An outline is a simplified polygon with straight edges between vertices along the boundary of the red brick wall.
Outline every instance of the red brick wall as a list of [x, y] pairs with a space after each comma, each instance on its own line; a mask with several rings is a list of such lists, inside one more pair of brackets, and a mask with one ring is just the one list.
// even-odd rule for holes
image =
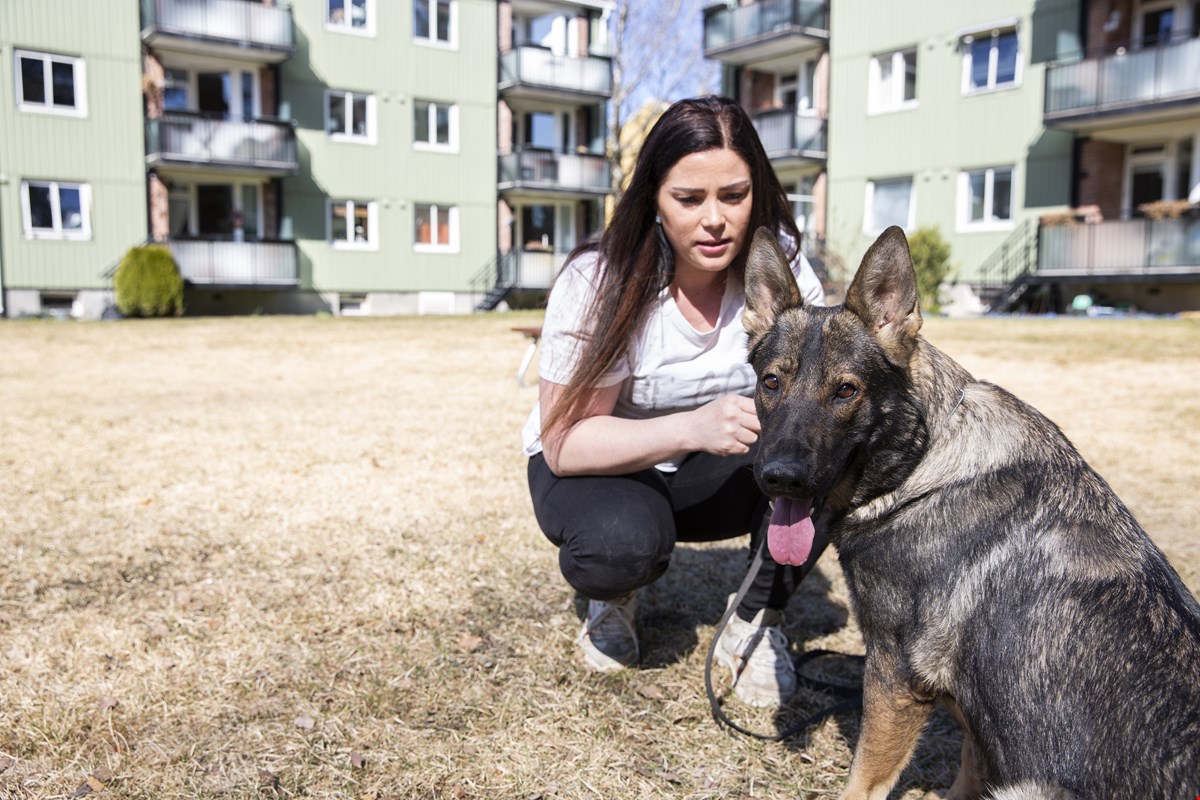
[[169, 238], [169, 217], [168, 190], [166, 186], [155, 174], [151, 174], [148, 181], [149, 191], [150, 233], [152, 239], [157, 242], [166, 242]]
[[512, 111], [504, 100], [499, 100], [497, 104], [498, 112], [498, 124], [497, 128], [498, 136], [498, 151], [503, 154], [511, 153], [513, 148], [512, 133], [513, 118]]
[[[1129, 45], [1132, 35], [1132, 24], [1135, 11], [1132, 0], [1089, 0], [1086, 21], [1086, 39], [1088, 52], [1093, 55], [1110, 52], [1121, 46]], [[1118, 23], [1113, 31], [1103, 30], [1111, 19], [1119, 19]]]
[[820, 239], [824, 240], [826, 236], [827, 179], [827, 173], [823, 171], [814, 182], [813, 193], [813, 230]]
[[262, 67], [260, 71], [261, 103], [263, 116], [274, 117], [278, 115], [276, 83], [276, 71], [270, 67]]
[[263, 214], [262, 229], [259, 235], [266, 239], [277, 239], [279, 235], [278, 203], [281, 179], [276, 178], [265, 182], [262, 187], [263, 199]]
[[161, 63], [155, 55], [147, 52], [143, 57], [143, 89], [146, 118], [155, 119], [161, 116], [163, 108], [163, 85], [165, 73]]
[[1080, 206], [1097, 205], [1105, 219], [1116, 219], [1120, 216], [1124, 170], [1125, 144], [1092, 140], [1081, 142], [1080, 160], [1079, 191], [1078, 202]]
[[498, 46], [500, 52], [507, 52], [512, 49], [513, 40], [512, 21], [512, 8], [510, 0], [501, 0], [498, 4]]

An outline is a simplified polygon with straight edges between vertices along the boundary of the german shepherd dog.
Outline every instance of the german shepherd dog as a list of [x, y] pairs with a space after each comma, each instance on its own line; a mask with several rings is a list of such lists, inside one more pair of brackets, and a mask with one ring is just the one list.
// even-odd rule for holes
[[949, 798], [1077, 798], [1081, 800], [1191, 799], [1200, 796], [1200, 606], [1121, 501], [1051, 421], [1007, 391], [979, 380], [918, 335], [922, 322], [911, 254], [902, 230], [885, 230], [866, 255], [841, 307], [805, 307], [773, 235], [758, 230], [747, 261], [745, 315], [762, 433], [754, 474], [765, 492], [777, 498], [767, 544], [779, 563], [802, 563], [811, 548], [814, 512], [838, 551], [866, 648], [863, 721], [843, 798], [883, 800], [899, 778], [935, 702], [946, 704], [965, 730], [961, 767]]

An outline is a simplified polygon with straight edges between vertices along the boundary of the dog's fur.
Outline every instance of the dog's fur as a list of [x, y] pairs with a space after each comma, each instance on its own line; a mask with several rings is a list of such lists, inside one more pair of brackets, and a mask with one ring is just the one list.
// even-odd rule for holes
[[756, 400], [762, 431], [755, 476], [770, 495], [814, 499], [838, 552], [866, 645], [863, 722], [844, 798], [882, 800], [896, 783], [935, 702], [945, 702], [964, 728], [963, 763], [950, 797], [1061, 798], [1136, 800], [1200, 796], [1200, 606], [1121, 501], [1050, 420], [1000, 387], [980, 381], [918, 335], [922, 320], [907, 239], [899, 228], [889, 228], [868, 251], [841, 307], [805, 307], [773, 235], [757, 232], [747, 262], [745, 323], [750, 339], [750, 359], [759, 377]]

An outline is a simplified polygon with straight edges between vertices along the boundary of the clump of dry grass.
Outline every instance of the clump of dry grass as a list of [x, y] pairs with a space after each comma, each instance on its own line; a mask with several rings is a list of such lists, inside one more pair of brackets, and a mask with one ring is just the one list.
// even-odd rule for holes
[[[811, 798], [837, 795], [848, 765], [858, 720], [840, 717], [787, 744], [763, 744], [727, 734], [711, 723], [702, 687], [703, 654], [714, 623], [745, 565], [744, 541], [681, 547], [666, 578], [647, 590], [641, 613], [645, 668], [617, 676], [597, 676], [580, 670], [575, 655], [576, 605], [531, 514], [516, 434], [535, 396], [512, 379], [525, 342], [507, 329], [536, 317], [513, 315], [465, 318], [344, 320], [270, 318], [73, 324], [5, 322], [0, 413], [6, 424], [0, 464], [0, 799], [64, 797], [81, 790], [128, 798], [269, 797]], [[1189, 322], [931, 321], [926, 334], [982, 377], [1005, 385], [1055, 418], [1129, 503], [1194, 591], [1200, 588], [1196, 485], [1200, 485], [1200, 326]], [[797, 643], [855, 651], [860, 647], [836, 559], [830, 555], [791, 604], [790, 631]], [[938, 716], [896, 793], [911, 797], [953, 779], [959, 743], [952, 721]], [[731, 707], [741, 720], [765, 729], [831, 700], [803, 694], [781, 716]]]

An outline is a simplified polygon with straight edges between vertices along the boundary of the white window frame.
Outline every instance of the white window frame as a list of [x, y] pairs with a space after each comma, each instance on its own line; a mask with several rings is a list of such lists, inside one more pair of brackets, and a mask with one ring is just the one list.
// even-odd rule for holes
[[[337, 23], [330, 21], [330, 0], [323, 0], [324, 26], [326, 30], [346, 34], [373, 38], [376, 34], [376, 0], [366, 0], [365, 9], [367, 19], [366, 24], [361, 28], [354, 28], [349, 14], [344, 15], [343, 22]], [[350, 7], [351, 0], [344, 0], [343, 9]]]
[[[414, 43], [419, 45], [447, 49], [458, 50], [459, 0], [450, 0], [449, 7], [449, 41], [444, 41], [436, 37], [438, 0], [413, 0], [412, 7], [412, 12], [415, 18], [415, 6], [417, 2], [424, 2], [429, 5], [430, 33], [428, 37], [418, 35], [414, 27], [412, 33], [412, 39]], [[411, 23], [414, 18], [410, 18]]]
[[[959, 173], [957, 199], [957, 231], [964, 232], [1001, 231], [1013, 229], [1015, 225], [1014, 216], [1016, 192], [1016, 165], [1003, 165], [1001, 166], [964, 170]], [[1009, 219], [995, 219], [993, 213], [995, 173], [1008, 171], [1010, 180]], [[984, 174], [984, 195], [983, 220], [975, 221], [970, 220], [970, 176], [980, 173]]]
[[[87, 117], [87, 95], [86, 64], [83, 58], [22, 49], [14, 49], [14, 96], [18, 110], [27, 112], [79, 117]], [[21, 59], [34, 59], [43, 61], [44, 90], [46, 101], [42, 103], [24, 100], [21, 67]], [[53, 95], [52, 64], [57, 62], [72, 65], [75, 87], [75, 104], [71, 106], [54, 105]]]
[[[90, 222], [90, 214], [92, 202], [90, 185], [86, 183], [46, 180], [22, 180], [20, 186], [20, 195], [23, 233], [26, 239], [66, 240], [73, 241], [88, 241], [93, 237]], [[34, 186], [49, 188], [53, 228], [34, 228], [32, 224], [31, 205], [29, 190]], [[72, 188], [78, 190], [80, 195], [80, 210], [82, 217], [82, 227], [76, 230], [62, 228], [60, 188]]]
[[[961, 37], [962, 55], [962, 68], [961, 89], [962, 95], [973, 95], [1019, 88], [1022, 84], [1024, 52], [1020, 27], [1010, 23], [996, 26], [986, 26], [972, 33], [967, 33]], [[1016, 38], [1016, 49], [1013, 81], [1002, 83], [996, 83], [999, 53], [998, 42], [1000, 36], [1012, 33]], [[992, 40], [989, 52], [988, 84], [983, 87], [973, 87], [971, 78], [974, 56], [972, 46], [975, 40], [989, 36]]]
[[[873, 115], [917, 108], [919, 101], [919, 96], [914, 85], [914, 97], [910, 100], [904, 100], [905, 72], [905, 55], [911, 53], [915, 69], [918, 63], [918, 48], [914, 46], [873, 55], [868, 64], [868, 113]], [[887, 97], [883, 96], [884, 92], [882, 63], [884, 59], [890, 61], [891, 71], [894, 77]]]
[[916, 182], [913, 176], [896, 176], [889, 178], [883, 178], [867, 181], [865, 189], [865, 196], [863, 222], [863, 233], [875, 236], [883, 232], [887, 226], [880, 228], [876, 228], [872, 226], [875, 187], [877, 183], [896, 183], [907, 179], [909, 183], [908, 215], [906, 221], [901, 227], [906, 231], [911, 231], [915, 226]]
[[[377, 141], [377, 119], [376, 96], [370, 93], [335, 90], [327, 90], [324, 94], [324, 125], [328, 138], [332, 141], [348, 143], [375, 145]], [[331, 100], [332, 96], [343, 96], [348, 112], [345, 124], [347, 129], [340, 132], [330, 132], [331, 110]], [[367, 101], [366, 106], [366, 121], [367, 133], [363, 135], [352, 134], [353, 124], [352, 112], [354, 97], [365, 97]]]
[[[459, 252], [459, 209], [457, 205], [445, 206], [435, 203], [413, 203], [414, 241], [413, 246], [414, 252], [423, 253], [451, 254]], [[448, 213], [450, 232], [450, 244], [423, 243], [416, 240], [415, 225], [417, 209], [422, 206], [429, 206], [432, 220], [431, 229], [436, 239], [437, 222], [441, 213]]]
[[[436, 152], [455, 153], [459, 152], [459, 105], [454, 103], [446, 103], [417, 97], [414, 101], [413, 149]], [[417, 102], [429, 103], [428, 115], [429, 114], [428, 126], [431, 136], [436, 137], [436, 108], [446, 106], [449, 110], [449, 144], [443, 144], [433, 141], [421, 141], [416, 139], [415, 112]]]
[[[326, 202], [326, 240], [333, 248], [341, 250], [372, 251], [379, 249], [379, 238], [378, 205], [377, 201], [368, 201], [328, 198]], [[368, 211], [368, 238], [366, 242], [357, 242], [352, 239], [333, 239], [332, 209], [335, 204], [345, 204], [347, 208], [347, 236], [351, 235], [355, 207], [366, 203]]]

